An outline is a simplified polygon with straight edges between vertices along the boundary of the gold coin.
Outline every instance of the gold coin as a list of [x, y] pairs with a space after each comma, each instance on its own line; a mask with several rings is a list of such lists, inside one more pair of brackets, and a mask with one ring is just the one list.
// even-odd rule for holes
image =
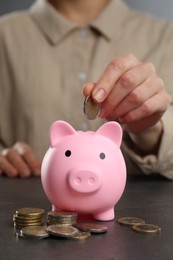
[[55, 224], [57, 225], [51, 225], [47, 227], [47, 232], [52, 235], [54, 236], [65, 237], [71, 237], [77, 234], [78, 232], [79, 231], [75, 228], [71, 226], [65, 225], [61, 225]]
[[123, 217], [118, 219], [118, 223], [122, 225], [132, 226], [138, 224], [144, 224], [145, 222], [145, 220], [141, 218], [135, 217]]
[[33, 218], [35, 219], [29, 218], [30, 219], [26, 218], [23, 218], [13, 217], [13, 222], [20, 223], [25, 223], [23, 224], [27, 223], [42, 222], [43, 222], [43, 218], [39, 218], [41, 217], [37, 218]]
[[27, 220], [25, 219], [30, 220], [32, 220], [30, 221], [39, 219], [43, 218], [43, 215], [32, 216], [30, 215], [21, 216], [21, 215], [14, 214], [13, 217], [13, 219], [18, 219], [22, 221], [23, 220]]
[[28, 216], [33, 217], [40, 216], [44, 214], [45, 212], [43, 209], [39, 208], [31, 208], [27, 207], [29, 208], [21, 208], [17, 210], [16, 209], [16, 214], [17, 216], [21, 216], [26, 217], [24, 216], [30, 217]]
[[101, 224], [93, 223], [80, 223], [77, 225], [77, 229], [78, 228], [82, 231], [84, 231], [94, 233], [103, 233], [107, 232], [108, 229], [107, 226]]
[[28, 224], [20, 223], [14, 223], [14, 227], [18, 229], [20, 229], [24, 227], [31, 226], [42, 226], [43, 224], [43, 222], [39, 222], [41, 223], [26, 223]]
[[91, 233], [89, 232], [84, 232], [78, 231], [78, 232], [75, 236], [71, 237], [71, 239], [78, 240], [84, 240], [90, 237], [91, 235]]
[[27, 237], [29, 237], [34, 238], [32, 237], [41, 238], [45, 238], [49, 236], [48, 232], [47, 232], [45, 227], [41, 226], [29, 226], [22, 228], [20, 231], [20, 236]]
[[162, 229], [158, 226], [151, 224], [138, 224], [133, 226], [132, 225], [132, 229], [137, 232], [139, 233], [152, 234], [159, 233], [161, 230]]
[[99, 114], [100, 113], [101, 105], [97, 103], [94, 102], [91, 96], [87, 96], [84, 101], [83, 107], [83, 111], [87, 119], [92, 120], [96, 118]]
[[28, 216], [30, 217], [26, 216], [25, 217], [23, 216], [19, 216], [15, 214], [13, 216], [13, 220], [17, 220], [21, 221], [21, 222], [26, 220], [30, 221], [34, 221], [40, 219], [40, 220], [43, 219], [43, 216], [37, 216], [35, 217], [36, 216], [32, 217]]
[[28, 222], [24, 222], [14, 221], [14, 224], [21, 225], [26, 225], [24, 226], [31, 225], [39, 225], [43, 224], [43, 220], [39, 220], [41, 221]]

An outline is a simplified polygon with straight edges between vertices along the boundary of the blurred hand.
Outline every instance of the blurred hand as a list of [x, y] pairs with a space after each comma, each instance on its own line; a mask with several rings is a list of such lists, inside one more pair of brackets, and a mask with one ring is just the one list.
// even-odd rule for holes
[[110, 120], [118, 120], [129, 133], [139, 134], [154, 126], [160, 119], [168, 107], [171, 101], [171, 99], [164, 87], [164, 83], [156, 74], [154, 66], [150, 63], [142, 63], [137, 58], [130, 54], [116, 58], [109, 64], [99, 79], [97, 83], [88, 83], [84, 86], [83, 91], [84, 96], [91, 95], [95, 102], [101, 103], [101, 110], [100, 117]]
[[37, 159], [34, 153], [29, 145], [23, 142], [17, 142], [13, 147], [6, 149], [2, 150], [0, 154], [0, 172], [5, 174], [9, 177], [16, 177], [18, 176], [22, 178], [26, 178], [32, 176], [40, 176], [41, 172], [41, 161]]

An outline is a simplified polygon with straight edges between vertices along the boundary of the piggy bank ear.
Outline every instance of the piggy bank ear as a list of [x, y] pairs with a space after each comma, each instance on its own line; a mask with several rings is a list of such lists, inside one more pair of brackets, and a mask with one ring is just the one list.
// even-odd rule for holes
[[116, 122], [114, 121], [110, 121], [112, 122], [108, 122], [102, 125], [96, 132], [98, 134], [106, 137], [110, 139], [119, 147], [120, 147], [122, 139], [122, 129], [120, 125]]
[[56, 147], [57, 143], [63, 138], [69, 135], [77, 134], [76, 133], [76, 132], [74, 128], [69, 124], [67, 122], [61, 121], [55, 121], [50, 128], [50, 130], [49, 134], [51, 147]]

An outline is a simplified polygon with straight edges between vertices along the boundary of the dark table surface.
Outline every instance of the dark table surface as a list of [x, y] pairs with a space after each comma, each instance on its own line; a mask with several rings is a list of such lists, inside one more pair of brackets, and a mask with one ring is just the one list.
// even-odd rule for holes
[[[115, 220], [102, 223], [108, 227], [108, 233], [97, 235], [93, 235], [85, 241], [75, 241], [71, 240], [47, 238], [42, 240], [18, 238], [15, 234], [12, 219], [13, 215], [18, 208], [25, 207], [39, 207], [48, 211], [52, 208], [43, 191], [40, 179], [32, 178], [24, 180], [20, 179], [9, 179], [5, 177], [0, 177], [0, 260], [22, 259], [37, 260], [41, 259], [82, 260], [90, 259], [95, 260], [144, 260], [173, 260], [173, 182], [160, 178], [141, 177], [143, 176], [128, 179], [125, 191], [122, 197], [115, 207]], [[147, 223], [151, 223], [161, 227], [161, 233], [152, 235], [140, 234], [132, 231], [130, 227], [122, 226], [117, 223], [117, 218], [126, 216], [143, 217]]]

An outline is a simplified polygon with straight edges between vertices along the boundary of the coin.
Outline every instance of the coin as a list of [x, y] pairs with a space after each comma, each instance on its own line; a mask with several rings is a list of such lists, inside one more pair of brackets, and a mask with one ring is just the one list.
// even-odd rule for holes
[[65, 224], [72, 225], [76, 224], [77, 215], [79, 215], [75, 212], [67, 211], [63, 211], [60, 210], [56, 211], [49, 211], [47, 214], [47, 223], [48, 225], [57, 224]]
[[86, 97], [84, 101], [83, 107], [83, 111], [87, 119], [92, 120], [96, 118], [99, 114], [100, 113], [101, 105], [97, 103], [95, 103], [90, 95]]
[[159, 233], [161, 230], [162, 229], [158, 226], [151, 224], [138, 224], [133, 226], [132, 225], [132, 229], [137, 232], [139, 233], [152, 234]]
[[27, 207], [29, 208], [21, 208], [17, 210], [16, 211], [16, 215], [18, 216], [22, 216], [26, 217], [24, 216], [31, 217], [40, 216], [44, 214], [45, 212], [43, 209], [39, 208], [31, 208]]
[[48, 232], [47, 232], [45, 227], [41, 226], [29, 226], [22, 228], [20, 231], [20, 236], [24, 237], [35, 238], [45, 238], [49, 236]]
[[123, 217], [118, 219], [118, 223], [122, 225], [132, 226], [136, 224], [144, 224], [145, 222], [145, 220], [141, 218], [135, 217]]
[[107, 226], [101, 224], [91, 223], [80, 223], [77, 225], [77, 229], [78, 228], [82, 231], [84, 231], [94, 233], [103, 233], [107, 232], [108, 229]]
[[76, 224], [76, 220], [72, 221], [74, 220], [64, 220], [58, 219], [56, 220], [50, 219], [47, 220], [47, 225], [59, 224], [68, 225], [75, 225]]
[[37, 225], [42, 225], [43, 223], [43, 221], [36, 221], [34, 222], [14, 222], [14, 226], [17, 226], [15, 225], [20, 226], [24, 226]]
[[56, 225], [51, 225], [47, 227], [47, 232], [52, 235], [54, 236], [65, 237], [71, 237], [75, 236], [78, 232], [78, 229], [74, 227], [65, 225], [61, 225], [55, 224]]
[[90, 237], [91, 235], [91, 233], [89, 232], [84, 232], [78, 231], [78, 232], [75, 236], [71, 237], [71, 239], [78, 240], [84, 240]]
[[58, 210], [60, 211], [50, 211], [47, 213], [48, 217], [55, 218], [68, 218], [72, 219], [70, 218], [75, 218], [76, 220], [77, 216], [77, 213], [75, 212], [68, 211], [64, 211]]
[[25, 224], [30, 223], [35, 223], [35, 222], [37, 223], [40, 222], [38, 223], [43, 222], [43, 218], [38, 217], [40, 218], [20, 218], [17, 216], [13, 216], [13, 221], [17, 223], [21, 223]]

